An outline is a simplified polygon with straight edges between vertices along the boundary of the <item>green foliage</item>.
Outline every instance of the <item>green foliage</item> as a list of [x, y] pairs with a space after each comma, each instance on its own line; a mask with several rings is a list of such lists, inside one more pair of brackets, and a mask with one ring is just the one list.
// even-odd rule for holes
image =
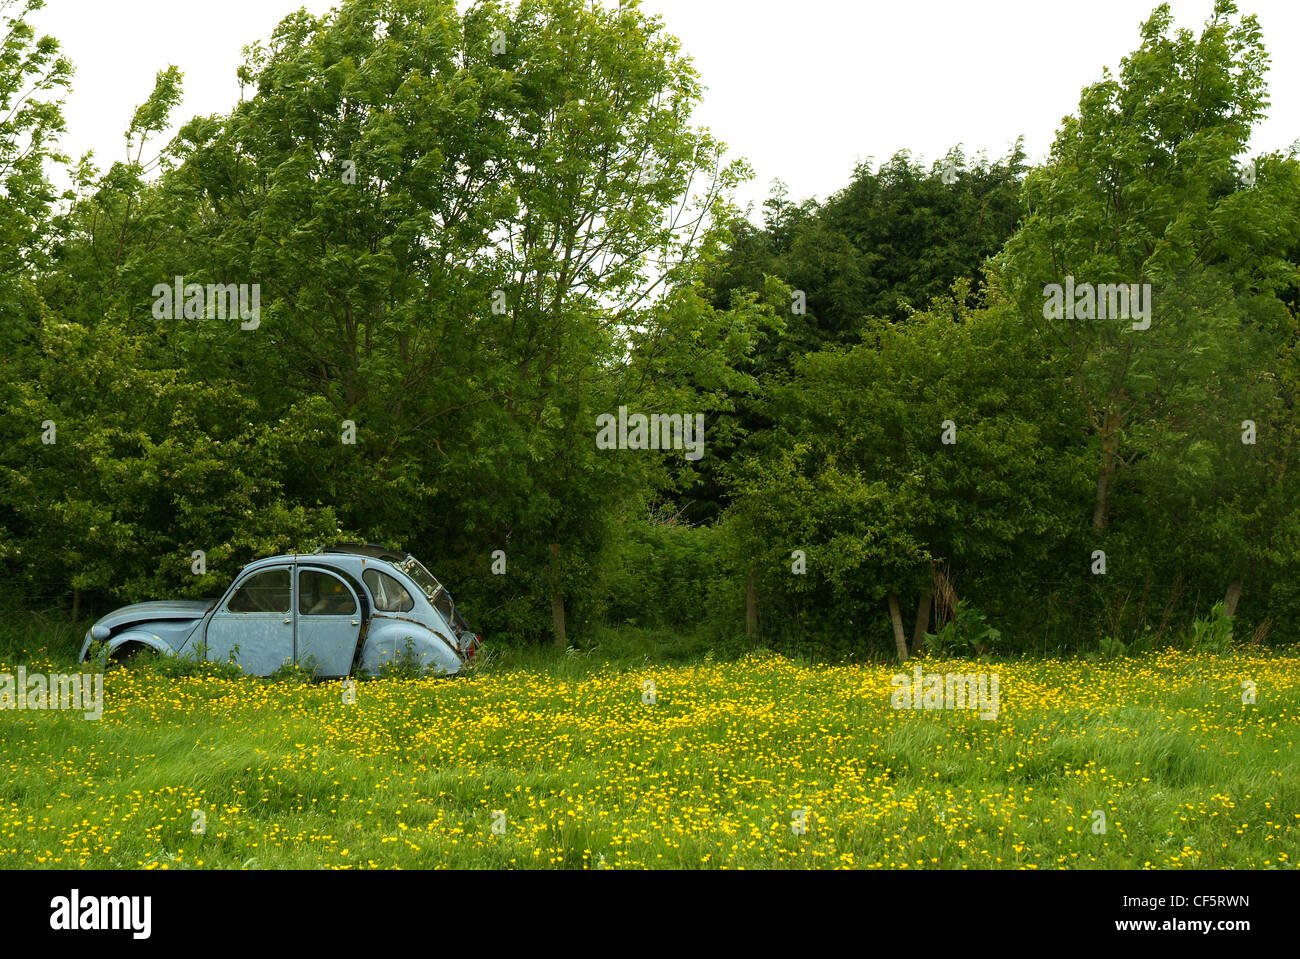
[[1113, 636], [1106, 635], [1101, 638], [1099, 644], [1099, 650], [1100, 657], [1104, 660], [1111, 660], [1123, 658], [1127, 652], [1126, 644], [1121, 640]]
[[[653, 17], [566, 0], [478, 5], [461, 13], [451, 0], [351, 0], [326, 16], [290, 15], [266, 45], [253, 45], [239, 74], [250, 93], [229, 115], [194, 119], [151, 161], [145, 151], [180, 99], [180, 74], [167, 67], [127, 130], [133, 158], [101, 173], [86, 159], [73, 172], [80, 194], [59, 222], [60, 241], [52, 268], [37, 274], [44, 301], [33, 339], [43, 358], [7, 381], [0, 494], [16, 518], [0, 556], [36, 600], [82, 590], [107, 602], [169, 594], [210, 595], [252, 556], [352, 538], [400, 545], [426, 558], [486, 628], [531, 640], [545, 635], [551, 590], [582, 606], [619, 500], [674, 480], [667, 457], [598, 450], [591, 441], [596, 414], [618, 408], [701, 412], [725, 404], [761, 309], [716, 310], [698, 292], [700, 260], [716, 251], [728, 192], [746, 170], [723, 162], [723, 145], [688, 122], [701, 85], [676, 42]], [[261, 318], [252, 330], [229, 317], [158, 315], [154, 286], [185, 282], [259, 285]], [[511, 577], [491, 577], [486, 558], [495, 547], [508, 551]], [[34, 426], [50, 418], [59, 425], [59, 443], [47, 446]], [[194, 549], [208, 554], [207, 575], [189, 573]], [[347, 422], [355, 425], [355, 444], [342, 441]]]
[[[1299, 635], [1279, 604], [1297, 570], [1300, 485], [1295, 484], [1297, 304], [1300, 275], [1300, 165], [1293, 156], [1261, 155], [1244, 178], [1238, 161], [1263, 110], [1265, 56], [1257, 22], [1221, 1], [1200, 36], [1173, 28], [1168, 8], [1159, 7], [1143, 27], [1140, 48], [1082, 94], [1077, 114], [1065, 119], [1047, 163], [1028, 171], [1023, 185], [1023, 218], [1001, 252], [981, 267], [990, 282], [984, 298], [967, 283], [889, 325], [863, 317], [831, 335], [802, 340], [795, 328], [781, 338], [787, 353], [752, 403], [755, 425], [726, 477], [740, 549], [759, 579], [762, 632], [785, 633], [787, 610], [812, 608], [793, 638], [887, 654], [895, 645], [882, 608], [892, 592], [907, 612], [943, 567], [959, 595], [986, 609], [1013, 649], [1089, 648], [1098, 634], [1155, 645], [1189, 622], [1195, 598], [1246, 582], [1240, 614], [1250, 624], [1271, 621], [1289, 639]], [[1151, 284], [1150, 327], [1131, 315], [1059, 320], [1045, 308], [1049, 288], [1069, 277], [1091, 284]], [[830, 269], [803, 275], [817, 295], [842, 305], [852, 303], [836, 285], [858, 283], [872, 270], [853, 258]], [[783, 219], [769, 223], [769, 236], [821, 229], [820, 213], [777, 204]], [[790, 554], [807, 552], [808, 575], [791, 576]], [[738, 260], [735, 276], [769, 264], [779, 257]], [[758, 239], [738, 230], [737, 256], [749, 257]], [[1088, 568], [1095, 549], [1108, 555], [1104, 576]], [[956, 441], [941, 443], [942, 424], [950, 424]]]
[[940, 627], [937, 633], [925, 633], [926, 647], [938, 655], [954, 658], [971, 658], [999, 652], [998, 648], [1001, 638], [1001, 631], [988, 624], [987, 616], [965, 601], [958, 601], [952, 616]]
[[315, 667], [309, 663], [300, 663], [286, 662], [266, 676], [268, 682], [280, 684], [291, 684], [304, 685], [312, 681]]
[[772, 312], [773, 323], [756, 327], [753, 349], [741, 366], [754, 380], [733, 390], [735, 408], [720, 412], [710, 433], [710, 451], [694, 471], [699, 486], [683, 498], [694, 521], [715, 519], [733, 495], [730, 462], [766, 442], [770, 423], [762, 396], [763, 386], [784, 380], [799, 357], [823, 349], [853, 345], [872, 334], [873, 318], [899, 321], [949, 295], [954, 283], [961, 283], [966, 306], [975, 306], [984, 279], [983, 262], [1010, 237], [1020, 211], [1019, 195], [1025, 168], [1023, 151], [1018, 143], [1006, 159], [992, 164], [982, 157], [968, 164], [960, 148], [927, 169], [904, 150], [874, 171], [868, 163], [859, 166], [851, 183], [824, 203], [791, 203], [781, 183], [765, 204], [762, 229], [739, 216], [729, 226], [731, 239], [724, 253], [711, 262], [705, 274], [713, 302], [720, 306], [750, 303]]
[[374, 672], [374, 678], [383, 679], [414, 679], [422, 675], [422, 664], [413, 639], [408, 636], [405, 640], [403, 646], [390, 661], [384, 663], [379, 669]]
[[[1279, 538], [1289, 541], [1300, 502], [1288, 468], [1295, 439], [1294, 389], [1287, 384], [1296, 342], [1295, 304], [1300, 246], [1300, 163], [1277, 154], [1243, 159], [1252, 128], [1264, 114], [1266, 57], [1258, 22], [1220, 1], [1201, 34], [1174, 29], [1169, 8], [1163, 5], [1143, 24], [1141, 47], [1083, 93], [1077, 114], [1065, 119], [1047, 163], [1029, 173], [1024, 187], [1028, 216], [992, 267], [995, 301], [1011, 305], [1034, 341], [1061, 359], [1061, 390], [1086, 428], [1073, 440], [1091, 463], [1092, 495], [1077, 504], [1079, 517], [1090, 517], [1094, 546], [1112, 556], [1103, 606], [1157, 583], [1222, 594], [1234, 580], [1249, 580], [1259, 601], [1280, 577], [1275, 561], [1295, 551], [1273, 549]], [[1137, 329], [1128, 316], [1062, 319], [1044, 307], [1046, 287], [1071, 277], [1090, 284], [1150, 284], [1149, 328]], [[1243, 443], [1247, 420], [1269, 437]]]
[[[950, 563], [961, 589], [1006, 591], [1029, 568], [1081, 548], [1080, 524], [1069, 522], [1070, 496], [1080, 488], [1078, 459], [1063, 441], [1073, 425], [1055, 390], [1055, 369], [1017, 338], [1017, 326], [998, 313], [966, 309], [960, 286], [952, 298], [902, 324], [878, 324], [871, 340], [851, 349], [814, 353], [799, 361], [788, 384], [771, 389], [766, 407], [773, 423], [771, 449], [742, 463], [730, 521], [736, 525], [740, 547], [760, 578], [765, 607], [796, 613], [800, 628], [861, 648], [864, 623], [879, 623], [887, 592], [914, 597], [930, 583], [933, 563]], [[887, 628], [873, 628], [868, 639], [882, 651], [893, 647]], [[792, 551], [805, 551], [807, 574], [792, 572]]]
[[601, 579], [608, 594], [606, 617], [609, 622], [650, 628], [661, 627], [688, 628], [700, 622], [707, 610], [709, 596], [714, 589], [726, 589], [732, 581], [719, 564], [718, 529], [707, 526], [693, 527], [659, 511], [647, 519], [628, 517], [601, 565], [605, 571]]
[[785, 334], [768, 342], [758, 358], [779, 369], [796, 353], [855, 341], [868, 317], [899, 321], [948, 293], [954, 280], [965, 279], [973, 292], [982, 284], [984, 260], [998, 252], [1012, 233], [1020, 210], [1019, 193], [1027, 165], [1019, 142], [1005, 159], [992, 163], [981, 157], [968, 164], [959, 147], [927, 169], [903, 150], [874, 170], [869, 163], [859, 165], [850, 184], [823, 203], [793, 203], [780, 183], [765, 205], [762, 230], [742, 218], [732, 224], [733, 242], [712, 275], [715, 302], [726, 305], [736, 293], [762, 289], [764, 276], [772, 276], [807, 295], [807, 312], [794, 314], [785, 300]]
[[1233, 619], [1226, 614], [1224, 602], [1218, 602], [1213, 607], [1210, 616], [1196, 619], [1192, 624], [1190, 634], [1187, 639], [1187, 648], [1192, 651], [1223, 655], [1230, 651], [1233, 637]]

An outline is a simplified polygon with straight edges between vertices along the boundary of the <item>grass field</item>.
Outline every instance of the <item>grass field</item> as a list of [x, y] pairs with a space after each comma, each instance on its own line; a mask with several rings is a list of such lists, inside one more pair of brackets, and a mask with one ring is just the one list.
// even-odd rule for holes
[[[891, 709], [891, 666], [808, 666], [771, 655], [690, 665], [610, 666], [581, 655], [495, 666], [455, 679], [360, 680], [349, 704], [340, 683], [269, 682], [212, 671], [180, 676], [148, 667], [108, 671], [102, 720], [62, 711], [0, 710], [0, 867], [478, 867], [1291, 868], [1300, 850], [1300, 656], [1239, 651], [1223, 657], [1175, 652], [1117, 661], [922, 662], [926, 672], [982, 671], [1000, 676], [999, 716], [987, 721], [970, 711]], [[1256, 703], [1243, 703], [1243, 682], [1254, 683]]]

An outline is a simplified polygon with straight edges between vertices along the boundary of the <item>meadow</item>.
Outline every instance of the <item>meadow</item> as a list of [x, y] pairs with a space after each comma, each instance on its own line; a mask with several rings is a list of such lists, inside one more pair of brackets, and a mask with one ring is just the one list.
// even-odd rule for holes
[[[395, 677], [356, 681], [354, 702], [343, 683], [248, 679], [225, 668], [147, 664], [107, 671], [102, 720], [88, 721], [77, 712], [0, 710], [0, 867], [205, 868], [1024, 868], [1293, 868], [1300, 836], [1300, 655], [1250, 648], [1222, 655], [1171, 650], [1118, 660], [921, 661], [925, 672], [995, 672], [1001, 680], [998, 717], [989, 721], [968, 710], [891, 708], [893, 665], [817, 665], [762, 652], [724, 661], [705, 655], [691, 663], [611, 662], [583, 653], [491, 656], [471, 674], [448, 679]], [[39, 652], [25, 656], [27, 671], [43, 668]], [[15, 670], [11, 648], [0, 672]]]

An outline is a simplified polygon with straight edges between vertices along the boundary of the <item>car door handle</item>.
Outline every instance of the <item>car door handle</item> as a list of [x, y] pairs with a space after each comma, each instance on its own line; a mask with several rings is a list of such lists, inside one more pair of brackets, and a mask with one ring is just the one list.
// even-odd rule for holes
[[285, 618], [283, 621], [284, 624], [289, 624], [292, 622], [291, 618]]
[[355, 619], [350, 621], [350, 625], [356, 626], [360, 625], [359, 620]]

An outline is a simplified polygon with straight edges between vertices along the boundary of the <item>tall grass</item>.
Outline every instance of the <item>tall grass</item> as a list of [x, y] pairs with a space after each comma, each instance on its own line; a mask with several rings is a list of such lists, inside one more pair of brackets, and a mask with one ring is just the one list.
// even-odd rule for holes
[[[988, 722], [967, 711], [891, 709], [889, 666], [811, 666], [768, 654], [728, 660], [706, 651], [691, 663], [654, 662], [651, 635], [629, 634], [566, 653], [537, 649], [500, 653], [460, 678], [377, 679], [356, 684], [356, 702], [348, 703], [342, 684], [249, 679], [222, 667], [158, 662], [107, 671], [104, 719], [57, 711], [0, 711], [0, 866], [207, 867], [769, 867], [996, 868], [1291, 867], [1300, 834], [1300, 657], [1253, 650], [1222, 654], [1173, 650], [1115, 661], [925, 662], [925, 670], [997, 671], [1001, 677], [1000, 716]], [[1244, 680], [1254, 683], [1256, 703], [1242, 702]]]

